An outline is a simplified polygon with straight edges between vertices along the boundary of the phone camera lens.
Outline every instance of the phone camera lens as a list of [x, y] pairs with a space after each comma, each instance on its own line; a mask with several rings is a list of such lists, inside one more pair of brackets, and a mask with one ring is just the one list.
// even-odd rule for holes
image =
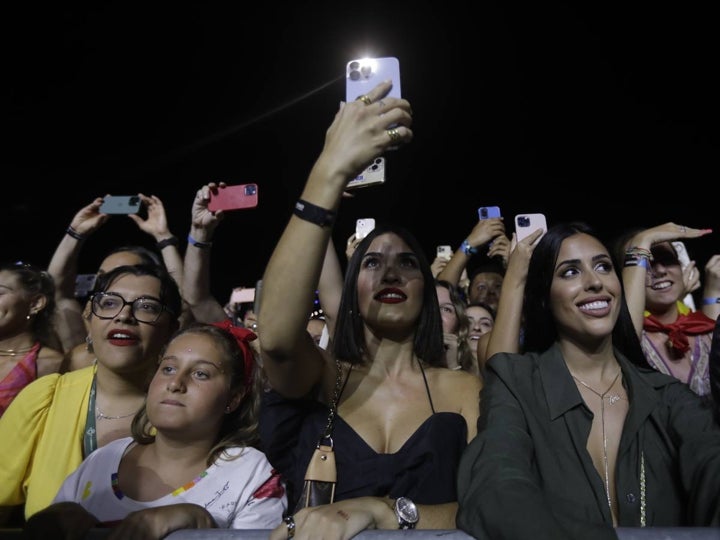
[[519, 218], [518, 216], [518, 225], [522, 227], [528, 227], [530, 224], [530, 220], [528, 217], [524, 216], [520, 216]]
[[483, 208], [482, 210], [481, 208], [481, 217], [486, 218], [488, 217], [488, 213], [487, 209]]
[[255, 195], [257, 191], [257, 187], [254, 185], [249, 185], [245, 187], [245, 195]]

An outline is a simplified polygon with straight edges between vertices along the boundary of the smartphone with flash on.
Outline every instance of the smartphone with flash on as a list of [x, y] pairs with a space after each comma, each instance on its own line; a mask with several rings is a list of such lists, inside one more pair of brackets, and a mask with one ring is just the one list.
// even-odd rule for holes
[[541, 213], [530, 213], [526, 214], [517, 214], [514, 219], [516, 236], [519, 243], [520, 241], [534, 232], [538, 229], [542, 229], [544, 234], [547, 230], [547, 224], [545, 215]]
[[387, 96], [401, 98], [401, 88], [399, 60], [395, 57], [367, 57], [349, 60], [346, 65], [346, 101], [348, 102], [356, 100], [369, 92], [382, 82], [388, 80], [392, 80], [392, 87]]
[[210, 199], [208, 203], [208, 209], [214, 212], [220, 210], [226, 211], [247, 209], [257, 207], [259, 194], [258, 185], [254, 183], [248, 183], [246, 184], [228, 185], [224, 187], [218, 187], [216, 193], [210, 192]]

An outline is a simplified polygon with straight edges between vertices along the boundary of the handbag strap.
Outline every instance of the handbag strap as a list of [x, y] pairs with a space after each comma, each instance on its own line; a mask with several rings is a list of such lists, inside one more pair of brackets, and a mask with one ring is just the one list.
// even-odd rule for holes
[[323, 444], [324, 440], [328, 442], [330, 447], [333, 448], [332, 432], [342, 385], [342, 367], [339, 360], [335, 359], [337, 371], [336, 381], [332, 400], [329, 411], [327, 424], [318, 442], [318, 447]]

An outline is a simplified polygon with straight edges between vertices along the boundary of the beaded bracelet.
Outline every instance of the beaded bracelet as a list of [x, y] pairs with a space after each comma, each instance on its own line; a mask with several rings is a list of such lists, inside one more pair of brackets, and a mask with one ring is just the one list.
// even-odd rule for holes
[[156, 244], [157, 250], [161, 250], [168, 246], [172, 246], [179, 247], [179, 240], [175, 235], [157, 242]]
[[626, 249], [625, 254], [627, 258], [628, 256], [635, 257], [643, 257], [647, 259], [651, 262], [653, 261], [653, 256], [651, 251], [647, 249], [635, 246]]
[[720, 297], [706, 297], [702, 299], [702, 303], [703, 305], [707, 305], [720, 304]]
[[296, 203], [293, 212], [296, 216], [303, 220], [320, 226], [321, 227], [330, 227], [334, 224], [336, 217], [336, 212], [315, 205], [306, 201], [299, 199]]
[[84, 235], [75, 230], [72, 226], [68, 226], [66, 230], [66, 234], [79, 241], [82, 241], [86, 239], [86, 235]]
[[469, 256], [478, 252], [477, 248], [471, 246], [467, 240], [466, 238], [462, 243], [460, 247], [460, 248], [465, 254]]
[[200, 249], [206, 249], [211, 247], [212, 246], [212, 242], [203, 242], [195, 240], [189, 233], [188, 235], [188, 243]]

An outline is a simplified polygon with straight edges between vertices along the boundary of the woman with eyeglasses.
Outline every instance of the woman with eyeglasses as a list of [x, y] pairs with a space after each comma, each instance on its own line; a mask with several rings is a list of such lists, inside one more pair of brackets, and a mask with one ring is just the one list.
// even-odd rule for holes
[[10, 403], [23, 388], [42, 375], [59, 372], [63, 356], [62, 352], [52, 347], [52, 318], [55, 312], [54, 294], [55, 290], [53, 280], [47, 272], [26, 263], [15, 262], [0, 264], [0, 417], [4, 413]]
[[118, 267], [99, 276], [91, 299], [91, 309], [87, 316], [97, 362], [92, 366], [60, 375], [42, 377], [22, 390], [0, 420], [0, 508], [0, 525], [8, 525], [8, 508], [24, 504], [25, 519], [49, 505], [63, 481], [91, 452], [119, 438], [129, 436], [132, 419], [143, 403], [150, 380], [156, 368], [159, 353], [178, 326], [178, 317], [182, 303], [178, 286], [166, 271], [156, 266], [135, 265]]

